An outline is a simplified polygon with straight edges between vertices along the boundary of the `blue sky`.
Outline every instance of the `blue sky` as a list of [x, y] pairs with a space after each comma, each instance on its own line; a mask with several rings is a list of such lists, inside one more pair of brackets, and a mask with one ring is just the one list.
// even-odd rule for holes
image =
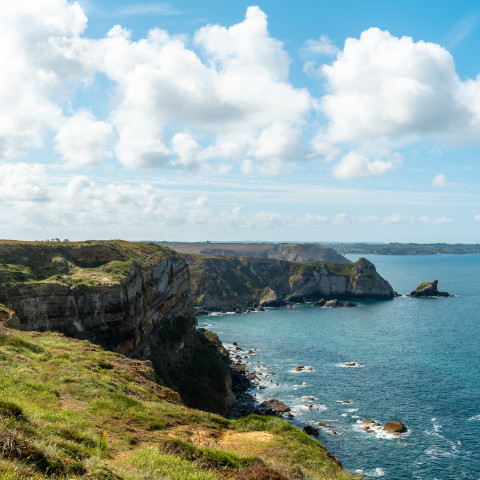
[[84, 0], [21, 0], [0, 4], [0, 105], [0, 215], [2, 219], [0, 238], [50, 239], [124, 238], [130, 240], [187, 240], [478, 242], [480, 227], [479, 162], [480, 146], [480, 8], [477, 2], [293, 1], [216, 1], [148, 2]]

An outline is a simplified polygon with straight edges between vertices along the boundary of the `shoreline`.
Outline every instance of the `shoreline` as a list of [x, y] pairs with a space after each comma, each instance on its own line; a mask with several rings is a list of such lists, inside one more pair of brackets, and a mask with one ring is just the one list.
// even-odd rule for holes
[[[318, 438], [319, 434], [319, 429], [306, 422], [295, 421], [295, 416], [288, 405], [273, 398], [259, 402], [253, 390], [257, 388], [265, 391], [268, 387], [261, 384], [261, 380], [268, 380], [272, 381], [271, 377], [275, 375], [275, 372], [269, 372], [265, 375], [259, 372], [247, 370], [246, 359], [250, 355], [255, 354], [255, 349], [246, 350], [241, 347], [235, 342], [231, 344], [222, 344], [225, 349], [228, 353], [230, 362], [230, 373], [232, 380], [231, 389], [237, 400], [230, 408], [226, 418], [236, 419], [255, 414], [282, 418], [301, 430], [316, 440], [325, 448]], [[327, 450], [329, 456], [336, 464], [345, 469], [340, 461], [331, 452]], [[327, 425], [323, 424], [326, 428], [330, 429], [333, 434], [337, 433]], [[239, 355], [240, 352], [248, 352], [244, 355]], [[264, 376], [264, 379], [260, 379], [258, 375]], [[266, 369], [267, 365], [261, 365]]]

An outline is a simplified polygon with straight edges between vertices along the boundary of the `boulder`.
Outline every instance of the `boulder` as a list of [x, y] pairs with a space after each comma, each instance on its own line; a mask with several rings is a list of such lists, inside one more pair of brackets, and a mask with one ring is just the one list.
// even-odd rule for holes
[[256, 312], [260, 312], [265, 311], [264, 307], [260, 306], [256, 307], [255, 310]]
[[263, 401], [260, 405], [265, 408], [265, 413], [268, 415], [280, 416], [287, 413], [291, 411], [290, 407], [284, 403], [274, 399]]
[[321, 307], [325, 305], [326, 301], [324, 298], [322, 298], [318, 300], [314, 305], [316, 307]]
[[304, 432], [311, 436], [318, 436], [319, 432], [319, 429], [314, 427], [310, 425], [308, 425], [303, 428], [303, 430]]
[[290, 309], [294, 307], [295, 306], [291, 303], [289, 303], [285, 306]]
[[337, 308], [342, 307], [345, 305], [336, 299], [334, 299], [326, 302], [323, 306], [325, 308]]
[[295, 366], [295, 371], [300, 372], [298, 371], [303, 371], [305, 367], [304, 365], [300, 365], [296, 367]]
[[349, 301], [348, 301], [346, 302], [345, 302], [343, 306], [346, 307], [355, 307], [358, 305], [356, 304], [355, 304]]
[[383, 428], [387, 433], [391, 433], [396, 434], [403, 433], [407, 431], [407, 427], [400, 421], [395, 419], [386, 423]]

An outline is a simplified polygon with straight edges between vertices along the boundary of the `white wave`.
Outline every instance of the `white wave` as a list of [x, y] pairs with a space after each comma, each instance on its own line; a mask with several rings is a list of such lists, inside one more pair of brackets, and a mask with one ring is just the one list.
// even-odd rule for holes
[[344, 368], [362, 368], [366, 365], [364, 364], [355, 362], [355, 365], [347, 365], [347, 363], [354, 363], [352, 362], [343, 362], [345, 363], [341, 363], [335, 364], [335, 367]]
[[305, 367], [301, 370], [297, 370], [294, 368], [293, 368], [287, 371], [290, 373], [297, 373], [295, 374], [302, 373], [310, 373], [315, 372], [315, 369], [311, 366], [303, 366]]
[[350, 408], [346, 410], [346, 411], [350, 413], [356, 412], [360, 409], [356, 408]]
[[205, 328], [212, 327], [213, 325], [209, 323], [203, 323], [198, 326]]
[[433, 447], [426, 449], [425, 452], [428, 456], [433, 457], [450, 457], [454, 456], [455, 452], [449, 452], [436, 447]]
[[368, 477], [381, 477], [386, 475], [386, 472], [382, 469], [378, 467], [372, 470], [366, 471], [363, 473]]
[[313, 404], [311, 403], [306, 405], [304, 404], [298, 404], [294, 406], [294, 410], [295, 409], [299, 411], [312, 411], [323, 412], [329, 409], [328, 408], [327, 406], [322, 404]]
[[480, 415], [476, 415], [468, 419], [470, 421], [480, 421]]

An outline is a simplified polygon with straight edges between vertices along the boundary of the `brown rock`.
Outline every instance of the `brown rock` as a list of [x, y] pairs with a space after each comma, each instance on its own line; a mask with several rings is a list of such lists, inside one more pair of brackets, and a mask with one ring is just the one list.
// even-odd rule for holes
[[400, 421], [395, 419], [386, 423], [383, 428], [387, 433], [403, 433], [407, 431], [407, 427]]

